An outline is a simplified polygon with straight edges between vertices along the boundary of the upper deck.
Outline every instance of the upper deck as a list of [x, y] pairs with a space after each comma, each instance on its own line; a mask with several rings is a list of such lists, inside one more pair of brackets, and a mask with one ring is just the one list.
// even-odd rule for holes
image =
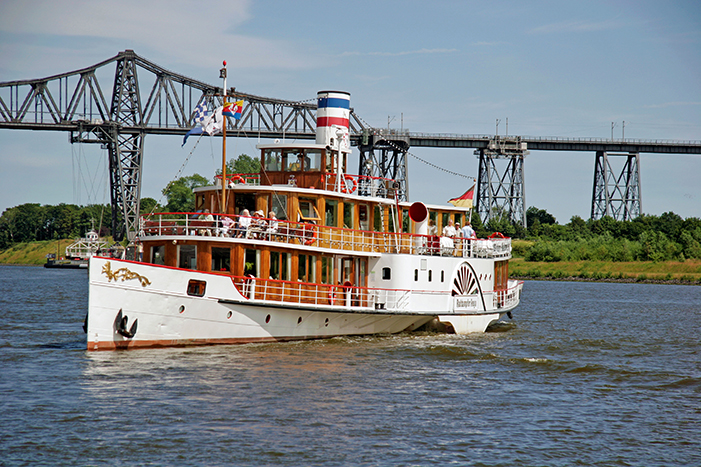
[[257, 243], [264, 242], [308, 250], [329, 250], [353, 253], [363, 256], [378, 256], [382, 254], [404, 254], [424, 256], [449, 256], [469, 258], [484, 258], [507, 260], [511, 258], [511, 239], [500, 237], [484, 239], [415, 234], [411, 233], [363, 230], [321, 225], [309, 222], [297, 222], [268, 218], [220, 214], [212, 215], [213, 220], [202, 219], [202, 213], [156, 213], [148, 219], [141, 218], [140, 236], [142, 240], [176, 240], [185, 238], [191, 240], [243, 243]]

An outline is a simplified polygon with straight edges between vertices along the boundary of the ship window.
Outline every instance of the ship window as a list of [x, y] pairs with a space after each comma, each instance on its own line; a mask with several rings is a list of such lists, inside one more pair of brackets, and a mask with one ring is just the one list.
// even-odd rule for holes
[[284, 169], [286, 171], [291, 171], [293, 172], [301, 170], [301, 161], [304, 153], [299, 150], [285, 150], [283, 159]]
[[165, 246], [161, 245], [159, 246], [154, 246], [151, 251], [151, 263], [154, 264], [165, 265], [164, 259], [165, 253]]
[[364, 230], [365, 231], [369, 230], [368, 205], [363, 204], [359, 204], [359, 226], [360, 230]]
[[409, 215], [409, 211], [407, 209], [403, 209], [405, 210], [402, 210], [402, 232], [406, 233], [410, 233], [411, 224]]
[[212, 247], [212, 264], [211, 271], [230, 271], [230, 248], [224, 248]]
[[317, 149], [308, 149], [305, 156], [304, 163], [304, 171], [321, 171], [321, 150]]
[[343, 205], [344, 217], [343, 221], [344, 227], [350, 229], [354, 229], [354, 203], [352, 203], [345, 201]]
[[383, 208], [379, 205], [375, 205], [374, 209], [374, 213], [373, 230], [377, 232], [380, 232], [384, 230], [383, 219]]
[[194, 280], [190, 279], [188, 283], [187, 293], [188, 295], [201, 297], [205, 295], [206, 283], [205, 281]]
[[301, 221], [310, 222], [308, 221], [320, 222], [321, 219], [315, 206], [315, 200], [305, 199], [299, 199], [299, 220]]
[[275, 251], [270, 251], [270, 278], [276, 280], [289, 280], [289, 267], [290, 263], [289, 258], [290, 255], [287, 253], [282, 253]]
[[259, 269], [260, 261], [259, 262], [260, 254], [260, 250], [246, 249], [244, 256], [244, 276], [252, 275], [255, 277], [259, 277], [260, 273]]
[[281, 153], [279, 149], [264, 149], [265, 169], [268, 171], [280, 171], [282, 167], [282, 157]]
[[337, 225], [336, 220], [337, 205], [337, 201], [333, 200], [326, 200], [325, 211], [325, 225], [334, 227]]
[[428, 281], [431, 282], [432, 280], [432, 270], [429, 270], [428, 273]]
[[382, 270], [382, 279], [385, 280], [391, 280], [391, 268], [388, 267], [384, 267]]
[[414, 280], [417, 281], [418, 281], [419, 271], [418, 269], [415, 269], [414, 274]]
[[195, 245], [178, 245], [178, 264], [180, 268], [187, 269], [196, 269], [197, 249]]
[[326, 284], [333, 284], [333, 258], [329, 257], [321, 257], [321, 283]]
[[315, 265], [316, 267], [316, 257], [300, 254], [298, 258], [298, 280], [305, 282], [313, 283], [316, 282]]
[[441, 282], [444, 282], [445, 271], [442, 270], [441, 273]]
[[272, 197], [271, 209], [279, 220], [287, 220], [287, 196], [278, 193], [274, 193]]

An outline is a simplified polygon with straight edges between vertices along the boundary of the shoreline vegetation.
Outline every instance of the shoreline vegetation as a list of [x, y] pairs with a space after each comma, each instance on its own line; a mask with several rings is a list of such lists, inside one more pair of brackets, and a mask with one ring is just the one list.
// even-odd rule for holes
[[[512, 239], [512, 258], [509, 267], [511, 277], [538, 280], [637, 282], [701, 285], [701, 219], [694, 217], [684, 218], [670, 211], [659, 215], [642, 214], [632, 220], [620, 221], [606, 216], [596, 220], [574, 216], [563, 226], [546, 210], [531, 206], [526, 212], [526, 227], [520, 222], [512, 223], [506, 211], [494, 210], [485, 225], [478, 215], [470, 216], [477, 238], [487, 238], [497, 231]], [[0, 217], [0, 264], [43, 265], [49, 252], [63, 257], [67, 245], [87, 231], [111, 217], [111, 207], [107, 205], [80, 206], [61, 204], [54, 206], [28, 203], [5, 210]], [[196, 174], [176, 180], [161, 191], [168, 201], [163, 207], [154, 198], [141, 199], [142, 214], [152, 212], [192, 212], [196, 209], [193, 188], [213, 183], [205, 177]], [[228, 161], [227, 173], [255, 173], [260, 171], [259, 161], [243, 154]], [[406, 209], [402, 214], [402, 231], [411, 232], [409, 217]], [[447, 225], [447, 213], [440, 220], [434, 211], [431, 218], [439, 225]], [[107, 227], [98, 227], [99, 237], [108, 237], [111, 233]]]
[[[692, 285], [701, 285], [701, 259], [657, 261], [562, 261], [546, 262], [526, 261], [523, 256], [514, 256], [509, 265], [510, 277], [515, 279], [532, 280], [579, 281], [598, 282], [649, 283]], [[11, 247], [0, 251], [0, 265], [23, 265], [42, 266], [46, 261], [46, 254], [53, 253], [60, 257], [64, 255], [66, 246], [72, 243], [75, 239], [63, 239], [59, 240], [26, 242], [15, 244]], [[521, 241], [514, 241], [521, 244], [513, 249], [515, 253], [523, 252], [526, 248]]]

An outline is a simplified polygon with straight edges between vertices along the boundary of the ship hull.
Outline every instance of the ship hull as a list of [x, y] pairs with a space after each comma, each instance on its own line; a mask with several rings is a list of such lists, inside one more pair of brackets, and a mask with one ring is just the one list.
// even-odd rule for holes
[[[288, 341], [358, 335], [389, 334], [417, 328], [433, 319], [433, 315], [407, 313], [367, 312], [349, 311], [329, 306], [289, 306], [261, 303], [247, 304], [247, 298], [240, 294], [229, 276], [133, 262], [93, 257], [89, 269], [90, 281], [87, 332], [87, 350], [110, 350], [146, 347], [162, 347]], [[188, 295], [188, 284], [191, 280], [206, 282], [206, 290], [202, 297]], [[137, 320], [134, 335], [128, 336]]]

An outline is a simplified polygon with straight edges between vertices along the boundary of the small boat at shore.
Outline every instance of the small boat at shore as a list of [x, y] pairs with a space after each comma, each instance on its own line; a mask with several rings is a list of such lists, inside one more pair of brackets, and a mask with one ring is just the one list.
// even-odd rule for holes
[[[347, 160], [351, 151], [348, 125], [350, 94], [343, 92], [319, 91], [316, 142], [278, 142], [258, 145], [261, 168], [256, 174], [222, 174], [213, 186], [195, 188], [195, 213], [157, 213], [142, 218], [138, 238], [141, 252], [134, 261], [92, 255], [90, 259], [87, 350], [107, 350], [152, 347], [286, 341], [356, 335], [388, 334], [414, 330], [428, 324], [455, 333], [481, 332], [518, 306], [523, 283], [507, 277], [512, 241], [499, 234], [483, 239], [436, 234], [452, 223], [463, 225], [468, 220], [469, 208], [398, 202], [400, 184], [388, 179], [347, 174]], [[429, 230], [429, 222], [438, 228]]]
[[106, 256], [121, 257], [124, 249], [120, 246], [115, 246], [109, 247], [108, 242], [100, 238], [97, 232], [91, 230], [83, 237], [76, 240], [65, 248], [65, 256], [59, 257], [55, 254], [51, 253], [46, 256], [47, 260], [43, 267], [47, 268], [74, 269], [87, 269], [90, 257], [96, 254], [100, 254]]

